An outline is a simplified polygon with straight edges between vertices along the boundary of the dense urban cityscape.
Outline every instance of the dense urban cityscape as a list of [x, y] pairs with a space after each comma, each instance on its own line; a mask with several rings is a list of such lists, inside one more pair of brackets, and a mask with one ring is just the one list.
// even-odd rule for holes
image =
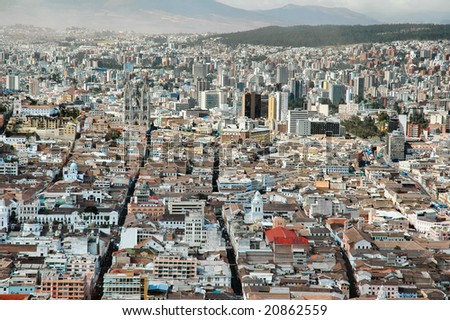
[[297, 300], [396, 299], [447, 300], [450, 289], [450, 174], [447, 167], [450, 156], [450, 41], [402, 41], [327, 47], [279, 47], [243, 44], [225, 45], [218, 34], [149, 35], [131, 32], [97, 31], [74, 27], [59, 31], [26, 25], [0, 26], [0, 300], [98, 299], [109, 300], [257, 300], [274, 299]]

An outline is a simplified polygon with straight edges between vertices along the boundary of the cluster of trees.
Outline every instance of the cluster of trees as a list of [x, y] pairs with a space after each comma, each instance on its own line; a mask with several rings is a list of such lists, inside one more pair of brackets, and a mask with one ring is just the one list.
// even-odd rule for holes
[[236, 46], [243, 43], [258, 45], [283, 46], [286, 47], [299, 47], [304, 46], [309, 47], [343, 45], [358, 43], [387, 42], [410, 40], [438, 40], [449, 39], [450, 31], [450, 25], [418, 24], [384, 24], [366, 26], [358, 25], [354, 26], [344, 25], [331, 25], [309, 26], [305, 25], [288, 27], [281, 27], [271, 26], [249, 31], [226, 34], [221, 35], [221, 41], [229, 45]]
[[299, 109], [303, 109], [303, 106], [305, 102], [305, 98], [301, 97], [300, 98], [292, 100], [289, 100], [288, 105], [288, 109], [291, 110]]
[[109, 129], [105, 137], [106, 141], [109, 141], [117, 139], [121, 137], [122, 135], [120, 131], [115, 129]]
[[424, 130], [424, 129], [428, 128], [429, 124], [429, 120], [428, 120], [425, 118], [423, 113], [413, 113], [410, 117], [410, 122], [417, 123], [420, 125], [420, 130]]
[[381, 134], [381, 133], [376, 124], [375, 120], [369, 117], [365, 117], [363, 121], [357, 116], [352, 116], [351, 118], [342, 122], [342, 125], [345, 127], [347, 132], [357, 137], [365, 139], [376, 136]]
[[62, 108], [60, 105], [60, 116], [63, 117], [69, 117], [73, 119], [75, 119], [80, 115], [80, 111], [78, 109], [74, 108], [68, 108], [63, 106]]
[[114, 59], [108, 58], [104, 58], [98, 61], [98, 65], [100, 68], [104, 68], [111, 69], [121, 70], [123, 66], [119, 62]]
[[8, 109], [6, 104], [2, 103], [0, 103], [0, 113], [5, 113]]

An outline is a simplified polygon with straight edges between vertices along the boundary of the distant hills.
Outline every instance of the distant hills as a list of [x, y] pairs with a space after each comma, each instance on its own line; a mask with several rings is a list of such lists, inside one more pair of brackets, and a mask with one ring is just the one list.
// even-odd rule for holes
[[338, 25], [371, 24], [378, 23], [373, 19], [344, 8], [329, 8], [318, 6], [306, 6], [288, 5], [280, 8], [269, 10], [245, 10], [229, 6], [213, 0], [56, 0], [1, 0], [0, 24], [31, 24], [59, 29], [73, 26], [119, 30], [132, 30], [149, 33], [233, 32], [243, 30], [248, 30], [271, 25], [288, 26], [303, 24], [311, 25], [332, 24]]
[[418, 24], [381, 24], [383, 25], [355, 26], [342, 26], [334, 25], [312, 26], [300, 26], [284, 27], [270, 26], [248, 31], [218, 35], [213, 37], [220, 37], [221, 41], [229, 45], [234, 45], [242, 43], [248, 44], [261, 45], [293, 47], [306, 47], [327, 46], [344, 45], [361, 43], [387, 42], [409, 40], [450, 40], [450, 25]]
[[319, 6], [303, 6], [290, 4], [283, 7], [269, 10], [257, 11], [268, 18], [269, 21], [274, 22], [270, 25], [284, 26], [307, 25], [367, 25], [380, 23], [378, 21], [345, 8], [330, 8]]

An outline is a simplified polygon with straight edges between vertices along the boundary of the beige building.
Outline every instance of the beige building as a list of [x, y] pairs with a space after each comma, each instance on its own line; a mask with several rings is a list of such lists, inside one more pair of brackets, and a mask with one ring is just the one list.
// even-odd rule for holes
[[156, 279], [160, 278], [171, 279], [178, 279], [182, 280], [189, 279], [197, 277], [197, 260], [193, 258], [184, 258], [177, 256], [157, 256], [154, 261], [154, 278]]

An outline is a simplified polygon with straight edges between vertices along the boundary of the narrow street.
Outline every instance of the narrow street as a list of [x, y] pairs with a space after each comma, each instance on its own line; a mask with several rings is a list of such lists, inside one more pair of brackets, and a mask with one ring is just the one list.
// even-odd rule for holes
[[341, 248], [342, 253], [345, 263], [347, 275], [350, 284], [349, 297], [351, 299], [359, 297], [359, 295], [358, 290], [356, 284], [356, 280], [353, 268], [352, 267], [346, 252]]
[[[108, 248], [107, 252], [100, 262], [100, 271], [98, 280], [94, 289], [93, 296], [92, 295], [93, 300], [101, 300], [103, 293], [103, 280], [104, 276], [108, 271], [112, 264], [112, 254], [118, 250], [118, 246], [120, 241], [120, 228], [124, 225], [128, 211], [127, 208], [135, 191], [137, 181], [138, 181], [140, 171], [138, 171], [135, 176], [130, 183], [127, 192], [126, 197], [123, 203], [120, 208], [119, 216], [118, 225], [112, 232], [112, 236], [110, 244]], [[144, 146], [144, 156], [140, 162], [140, 167], [144, 167], [146, 161], [147, 161], [149, 153], [149, 146], [151, 146], [151, 130], [149, 135], [147, 133], [147, 146]]]
[[229, 243], [230, 241], [229, 235], [227, 231], [224, 226], [224, 222], [222, 217], [217, 217], [219, 223], [222, 230], [222, 237], [225, 241], [226, 245], [227, 258], [230, 269], [232, 275], [231, 284], [234, 294], [241, 297], [243, 293], [242, 290], [242, 285], [240, 280], [238, 268], [236, 260], [236, 256], [234, 250]]

